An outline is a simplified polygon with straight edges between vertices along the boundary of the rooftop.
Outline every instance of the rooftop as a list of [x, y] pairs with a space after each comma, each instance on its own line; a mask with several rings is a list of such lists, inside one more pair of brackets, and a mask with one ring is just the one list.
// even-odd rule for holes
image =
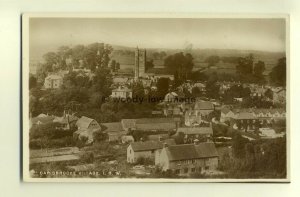
[[166, 148], [167, 154], [169, 158], [170, 161], [186, 160], [193, 159], [205, 158], [214, 157], [218, 157], [218, 153], [214, 144], [215, 143], [199, 143], [198, 145], [192, 144], [187, 144], [170, 146]]
[[199, 135], [213, 134], [213, 131], [211, 127], [181, 127], [177, 129], [177, 133], [183, 133], [187, 135], [194, 135], [201, 134]]
[[101, 126], [102, 124], [105, 128], [102, 130], [105, 132], [117, 132], [124, 131], [124, 130], [122, 126], [121, 122], [114, 122], [110, 123], [102, 123]]
[[163, 148], [163, 144], [161, 142], [157, 141], [146, 141], [144, 142], [134, 142], [129, 145], [131, 145], [133, 150], [137, 152], [142, 151], [147, 151], [161, 149]]

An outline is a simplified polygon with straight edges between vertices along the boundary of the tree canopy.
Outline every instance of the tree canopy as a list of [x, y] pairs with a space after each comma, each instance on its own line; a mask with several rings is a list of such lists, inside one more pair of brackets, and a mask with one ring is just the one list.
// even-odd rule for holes
[[278, 85], [285, 86], [286, 84], [286, 58], [284, 57], [279, 59], [277, 64], [276, 66], [272, 68], [272, 70], [269, 75], [270, 75], [271, 83], [276, 84], [274, 85]]
[[179, 52], [169, 56], [164, 60], [164, 64], [165, 68], [174, 74], [175, 74], [176, 71], [178, 74], [178, 79], [180, 80], [189, 78], [188, 77], [188, 76], [191, 72], [194, 66], [193, 59], [192, 55], [189, 53], [184, 54], [183, 52]]

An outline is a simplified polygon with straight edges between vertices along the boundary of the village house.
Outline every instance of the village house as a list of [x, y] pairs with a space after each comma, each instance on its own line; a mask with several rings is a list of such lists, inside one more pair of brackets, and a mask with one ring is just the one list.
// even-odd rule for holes
[[233, 127], [242, 130], [248, 131], [249, 130], [254, 130], [257, 122], [258, 120], [253, 114], [249, 112], [244, 112], [245, 111], [241, 112], [237, 112], [233, 119], [232, 117], [231, 125], [235, 126]]
[[174, 92], [170, 92], [166, 94], [164, 98], [164, 102], [176, 102], [177, 99], [178, 101], [178, 94]]
[[134, 140], [133, 136], [129, 135], [125, 135], [121, 137], [121, 141], [124, 145], [126, 143], [130, 143], [134, 142]]
[[101, 128], [97, 121], [93, 119], [83, 116], [75, 123], [78, 129], [78, 130], [73, 133], [73, 137], [76, 139], [80, 140], [88, 144], [92, 143], [94, 140], [94, 136], [92, 135], [96, 132], [101, 131]]
[[259, 98], [263, 97], [266, 91], [266, 88], [262, 87], [257, 87], [258, 86], [249, 89], [251, 90], [250, 96], [253, 97], [261, 97]]
[[68, 113], [67, 114], [64, 110], [64, 113], [62, 117], [55, 117], [53, 121], [54, 122], [58, 123], [62, 126], [59, 127], [64, 130], [68, 130], [72, 128], [75, 128], [76, 127], [76, 123], [78, 119], [77, 117]]
[[211, 126], [207, 126], [209, 127], [179, 127], [177, 130], [177, 136], [180, 132], [181, 133], [184, 135], [184, 143], [193, 143], [194, 140], [197, 139], [203, 142], [203, 141], [207, 142], [210, 141], [210, 140], [213, 135], [213, 131]]
[[146, 142], [141, 141], [139, 142], [134, 142], [129, 145], [127, 149], [127, 162], [130, 163], [136, 163], [139, 157], [140, 158], [146, 158], [150, 159], [154, 161], [155, 157], [155, 151], [162, 149], [163, 145], [161, 142], [157, 141], [144, 141]]
[[212, 102], [208, 101], [203, 101], [199, 100], [201, 101], [197, 101], [194, 106], [193, 109], [190, 108], [185, 111], [185, 124], [186, 126], [190, 126], [197, 125], [201, 123], [203, 119], [207, 119], [208, 115], [214, 111], [215, 109], [215, 108]]
[[165, 139], [167, 140], [157, 141], [146, 141], [134, 142], [129, 145], [127, 149], [127, 162], [130, 163], [136, 163], [139, 157], [140, 158], [147, 158], [153, 161], [154, 164], [158, 158], [157, 159], [156, 155], [159, 155], [163, 147], [163, 144], [166, 144], [170, 146], [176, 144], [174, 139]]
[[276, 88], [274, 89], [273, 90], [273, 102], [275, 103], [279, 103], [283, 104], [286, 103], [286, 89], [282, 88]]
[[111, 97], [116, 98], [132, 98], [132, 90], [126, 87], [119, 86], [117, 89], [112, 90], [112, 92]]
[[170, 104], [169, 104], [163, 107], [163, 114], [166, 116], [182, 116], [183, 114], [183, 110], [179, 104], [172, 103]]
[[48, 76], [45, 79], [44, 84], [44, 88], [47, 89], [57, 89], [61, 87], [63, 83], [63, 77], [59, 75], [55, 74], [52, 74]]
[[114, 122], [110, 123], [104, 123], [100, 124], [104, 127], [102, 131], [108, 134], [108, 141], [111, 142], [121, 142], [122, 140], [122, 136], [126, 135], [127, 132], [123, 129], [121, 122]]
[[189, 110], [185, 112], [185, 125], [188, 126], [194, 126], [199, 125], [202, 121], [201, 115], [200, 112], [192, 111], [193, 110]]
[[122, 119], [121, 122], [123, 129], [128, 132], [134, 130], [135, 130], [135, 124], [137, 119]]
[[201, 173], [212, 172], [217, 170], [219, 156], [214, 143], [199, 143], [198, 140], [195, 140], [194, 144], [190, 144], [174, 145], [168, 146], [166, 143], [160, 153], [155, 156], [159, 158], [156, 160], [156, 165], [160, 167], [164, 171], [170, 170], [175, 173], [181, 176], [187, 176], [194, 173]]
[[281, 108], [253, 108], [235, 109], [234, 109], [225, 108], [221, 109], [221, 119], [226, 120], [230, 119], [231, 118], [235, 119], [241, 112], [245, 112], [250, 113], [256, 118], [260, 120], [260, 122], [264, 120], [268, 120], [268, 121], [272, 119], [276, 120], [277, 119], [283, 119], [286, 117], [286, 113], [285, 109]]
[[127, 84], [129, 82], [129, 78], [125, 76], [115, 76], [117, 77], [113, 77], [113, 82], [114, 84], [122, 86], [123, 85]]
[[224, 122], [229, 121], [233, 118], [235, 117], [235, 113], [227, 107], [225, 107], [221, 109], [221, 111], [220, 122]]

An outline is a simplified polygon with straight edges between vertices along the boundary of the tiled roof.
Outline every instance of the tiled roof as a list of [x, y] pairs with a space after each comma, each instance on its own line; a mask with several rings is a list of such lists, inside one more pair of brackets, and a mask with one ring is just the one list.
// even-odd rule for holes
[[176, 124], [174, 120], [175, 119], [159, 118], [150, 118], [148, 119], [138, 119], [136, 122], [136, 129], [139, 130], [172, 130], [176, 129]]
[[237, 114], [236, 119], [256, 119], [256, 118], [252, 113], [248, 112], [239, 112], [241, 113]]
[[196, 134], [194, 135], [201, 134], [203, 135], [208, 134], [213, 134], [213, 131], [211, 127], [181, 127], [177, 129], [177, 133], [183, 133], [187, 135], [192, 135]]
[[258, 108], [254, 109], [250, 108], [243, 108], [241, 109], [233, 109], [232, 111], [235, 113], [253, 113], [257, 114], [262, 113], [269, 113], [273, 114], [278, 112], [279, 113], [285, 113], [285, 109], [281, 108]]
[[172, 145], [176, 145], [175, 139], [165, 139], [167, 140], [163, 140], [162, 143], [165, 144], [165, 143], [170, 146]]
[[178, 119], [168, 118], [140, 118], [142, 119], [137, 119], [136, 122], [136, 124], [141, 124], [150, 123], [154, 124], [157, 123], [171, 123], [176, 122], [174, 121]]
[[162, 149], [163, 145], [161, 142], [155, 141], [146, 141], [144, 142], [134, 142], [129, 145], [131, 145], [133, 150], [137, 152], [142, 151], [148, 151], [153, 150]]
[[214, 157], [218, 157], [218, 153], [215, 147], [214, 143], [199, 143], [198, 145], [192, 144], [187, 144], [170, 146], [166, 148], [167, 154], [169, 158], [170, 161], [185, 160], [194, 159], [205, 158]]
[[59, 79], [59, 80], [63, 78], [59, 75], [52, 74], [54, 75], [50, 75], [46, 77], [46, 80], [50, 80], [50, 79], [54, 80]]
[[113, 122], [111, 123], [102, 123], [102, 124], [105, 128], [102, 130], [105, 132], [117, 132], [124, 131], [124, 130], [121, 123], [119, 122]]
[[152, 141], [160, 141], [161, 139], [165, 139], [169, 137], [169, 135], [167, 134], [159, 134], [155, 135], [148, 135], [148, 139]]
[[84, 116], [82, 116], [76, 123], [76, 125], [82, 129], [86, 129], [88, 128], [90, 124], [94, 119], [89, 118]]

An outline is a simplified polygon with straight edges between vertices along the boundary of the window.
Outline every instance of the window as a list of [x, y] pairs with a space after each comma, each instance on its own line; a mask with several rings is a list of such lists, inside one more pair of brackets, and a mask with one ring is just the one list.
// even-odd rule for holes
[[195, 168], [191, 168], [191, 172], [195, 172]]
[[205, 166], [205, 170], [209, 170], [209, 166]]
[[176, 169], [175, 172], [175, 174], [180, 174], [180, 169]]
[[188, 168], [185, 168], [184, 171], [184, 173], [188, 173]]
[[202, 171], [202, 167], [199, 167], [199, 172], [201, 172]]

